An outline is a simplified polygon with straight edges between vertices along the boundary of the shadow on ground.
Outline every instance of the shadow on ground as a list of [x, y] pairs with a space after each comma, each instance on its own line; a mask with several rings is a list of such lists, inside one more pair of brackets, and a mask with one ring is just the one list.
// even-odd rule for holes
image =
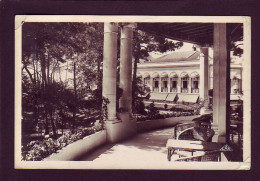
[[167, 139], [171, 138], [173, 135], [173, 127], [172, 127], [170, 128], [169, 128], [158, 130], [151, 131], [139, 134], [129, 139], [116, 144], [109, 144], [101, 147], [77, 159], [77, 161], [92, 161], [98, 158], [100, 158], [100, 156], [104, 157], [109, 157], [109, 155], [114, 156], [118, 154], [125, 154], [125, 156], [130, 156], [130, 154], [137, 155], [140, 157], [150, 154], [147, 152], [156, 152], [162, 154], [167, 155], [167, 150], [165, 146], [166, 146]]

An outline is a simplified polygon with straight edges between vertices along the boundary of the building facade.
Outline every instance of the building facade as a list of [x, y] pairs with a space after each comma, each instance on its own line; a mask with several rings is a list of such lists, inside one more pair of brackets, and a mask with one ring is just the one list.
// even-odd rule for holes
[[[213, 60], [209, 55], [208, 59], [208, 63], [206, 64], [208, 71], [205, 75], [208, 75], [207, 79], [201, 75], [204, 72], [199, 68], [201, 68], [202, 60], [205, 57], [202, 57], [199, 51], [187, 51], [185, 52], [174, 52], [155, 59], [149, 59], [149, 61], [138, 64], [137, 76], [141, 78], [143, 83], [144, 87], [148, 87], [150, 91], [150, 100], [160, 101], [175, 102], [183, 102], [196, 103], [202, 98], [204, 93], [202, 90], [203, 89], [201, 83], [202, 78], [208, 81], [208, 89], [213, 89]], [[233, 60], [232, 62], [230, 67], [231, 95], [230, 97], [231, 101], [241, 99], [242, 93], [242, 64], [236, 64]]]

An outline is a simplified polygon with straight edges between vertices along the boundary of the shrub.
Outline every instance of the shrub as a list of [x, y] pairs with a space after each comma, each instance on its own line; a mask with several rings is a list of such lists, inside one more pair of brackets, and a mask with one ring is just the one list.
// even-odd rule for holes
[[138, 99], [137, 101], [136, 99], [135, 106], [135, 110], [137, 114], [146, 114], [144, 102], [143, 104], [143, 101]]
[[164, 104], [164, 109], [167, 110], [168, 105], [166, 104]]
[[159, 110], [155, 107], [154, 103], [152, 103], [147, 107], [148, 111], [148, 115], [149, 119], [156, 119], [157, 118], [159, 114]]
[[56, 140], [54, 140], [51, 138], [45, 138], [44, 140], [40, 141], [33, 141], [29, 142], [26, 146], [22, 146], [22, 159], [28, 161], [39, 161], [43, 159], [68, 145], [76, 141], [96, 132], [100, 130], [102, 130], [102, 124], [98, 123], [94, 123], [96, 124], [92, 127], [90, 128], [86, 128], [78, 129], [76, 133], [72, 134], [71, 131], [66, 132]]

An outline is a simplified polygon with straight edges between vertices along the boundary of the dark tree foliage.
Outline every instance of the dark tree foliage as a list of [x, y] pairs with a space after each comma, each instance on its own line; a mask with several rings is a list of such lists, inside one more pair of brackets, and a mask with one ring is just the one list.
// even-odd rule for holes
[[133, 43], [133, 52], [134, 62], [133, 81], [132, 86], [133, 96], [133, 100], [132, 104], [133, 110], [134, 112], [138, 111], [135, 109], [138, 103], [139, 99], [138, 100], [138, 95], [140, 92], [138, 87], [137, 72], [137, 63], [138, 65], [140, 59], [148, 60], [147, 59], [147, 58], [151, 52], [155, 52], [164, 53], [168, 51], [173, 51], [183, 46], [183, 42], [174, 42], [163, 37], [158, 36], [147, 33], [142, 31], [137, 29], [134, 30]]
[[244, 36], [242, 32], [243, 32], [243, 25], [240, 24], [239, 23], [231, 33], [231, 51], [233, 51], [233, 55], [236, 56], [237, 56], [241, 57], [243, 53], [243, 48], [240, 47], [244, 45], [243, 40], [244, 39], [243, 36]]
[[[22, 87], [23, 95], [22, 99], [23, 109], [23, 134], [27, 134], [34, 131], [47, 134], [52, 134], [55, 139], [57, 136], [57, 125], [61, 125], [62, 129], [68, 125], [74, 133], [76, 116], [79, 112], [79, 108], [82, 101], [93, 85], [100, 80], [100, 63], [102, 59], [103, 31], [103, 24], [97, 23], [23, 23], [22, 48], [22, 66], [23, 73], [22, 80], [23, 82]], [[66, 71], [73, 72], [73, 79], [61, 80], [62, 74], [65, 70], [61, 70], [65, 63], [67, 66]]]

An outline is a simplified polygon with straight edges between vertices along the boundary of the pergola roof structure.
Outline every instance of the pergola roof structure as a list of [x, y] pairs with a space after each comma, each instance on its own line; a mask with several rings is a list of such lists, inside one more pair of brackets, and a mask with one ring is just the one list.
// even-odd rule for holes
[[[212, 46], [213, 44], [213, 23], [138, 23], [138, 29], [142, 30], [146, 32], [174, 40], [175, 40], [196, 44], [202, 46]], [[232, 41], [236, 41], [240, 39], [242, 37], [243, 33], [243, 28], [242, 30], [243, 24], [241, 23], [228, 23], [228, 27], [231, 34], [231, 39]]]

